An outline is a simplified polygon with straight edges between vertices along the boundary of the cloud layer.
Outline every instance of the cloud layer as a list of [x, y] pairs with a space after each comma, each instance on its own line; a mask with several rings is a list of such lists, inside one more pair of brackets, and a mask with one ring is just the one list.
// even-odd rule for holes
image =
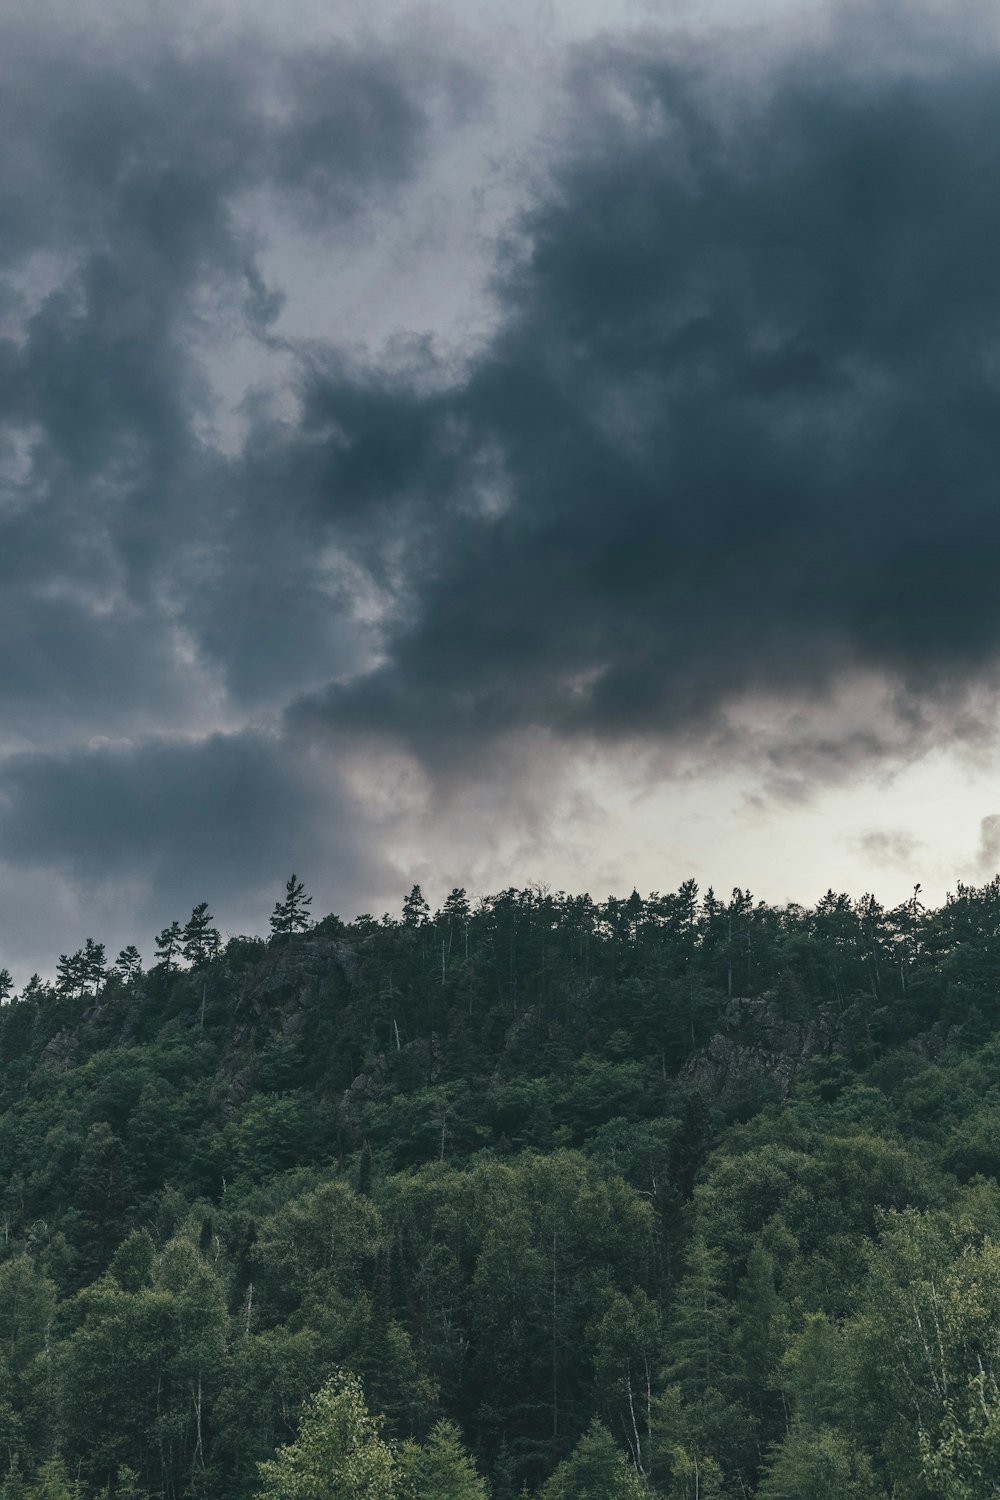
[[[505, 325], [468, 377], [444, 398], [316, 375], [308, 409], [331, 425], [329, 504], [346, 494], [379, 508], [389, 495], [424, 543], [404, 582], [411, 592], [378, 671], [331, 689], [320, 707], [331, 720], [409, 737], [429, 755], [445, 742], [486, 741], [518, 724], [596, 736], [701, 734], [754, 695], [815, 698], [850, 677], [882, 681], [884, 714], [917, 738], [948, 733], [935, 704], [954, 718], [971, 687], [994, 683], [1000, 628], [991, 564], [999, 539], [1000, 270], [990, 248], [1000, 223], [996, 67], [937, 77], [858, 77], [817, 68], [789, 69], [762, 101], [714, 100], [708, 79], [645, 55], [600, 52], [579, 67], [574, 83], [579, 130], [521, 225], [530, 249], [501, 278]], [[975, 720], [964, 710], [954, 728], [968, 733]]]
[[[432, 317], [367, 350], [313, 293], [313, 328], [283, 317], [301, 269], [274, 249], [294, 242], [354, 267], [406, 232], [401, 215], [467, 135], [503, 118], [478, 57], [440, 15], [416, 47], [395, 32], [276, 46], [231, 25], [195, 33], [183, 24], [76, 34], [70, 21], [15, 29], [0, 81], [0, 884], [31, 870], [80, 891], [96, 879], [135, 885], [150, 921], [209, 894], [238, 920], [265, 886], [310, 860], [337, 902], [365, 904], [394, 880], [391, 815], [438, 817], [483, 786], [552, 778], [559, 759], [637, 746], [647, 776], [663, 775], [675, 754], [752, 770], [784, 795], [951, 742], [982, 742], [992, 733], [1000, 640], [993, 562], [1000, 539], [1000, 262], [1000, 59], [917, 40], [877, 67], [850, 62], [844, 40], [732, 69], [653, 31], [567, 46], [550, 64], [552, 107], [530, 157], [497, 149], [479, 164], [519, 206], [491, 248], [492, 283], [474, 343], [435, 342]], [[410, 771], [379, 797], [350, 791], [358, 754]], [[490, 184], [474, 177], [454, 188], [473, 202]], [[538, 827], [538, 798], [525, 797], [525, 820]]]

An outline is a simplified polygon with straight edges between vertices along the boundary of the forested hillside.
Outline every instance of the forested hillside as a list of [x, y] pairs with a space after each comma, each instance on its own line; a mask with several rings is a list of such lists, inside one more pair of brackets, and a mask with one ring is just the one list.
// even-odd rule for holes
[[151, 969], [129, 948], [110, 967], [99, 941], [60, 959], [55, 986], [34, 978], [0, 1009], [0, 1498], [116, 1497], [422, 1500], [642, 1500], [804, 1500], [973, 1500], [1000, 1486], [1000, 882], [960, 890], [937, 911], [828, 894], [814, 910], [680, 891], [611, 901], [515, 889], [473, 904], [458, 890], [433, 914], [415, 888], [398, 918], [310, 921], [307, 893], [292, 876], [265, 938], [219, 938], [206, 904], [160, 933]]

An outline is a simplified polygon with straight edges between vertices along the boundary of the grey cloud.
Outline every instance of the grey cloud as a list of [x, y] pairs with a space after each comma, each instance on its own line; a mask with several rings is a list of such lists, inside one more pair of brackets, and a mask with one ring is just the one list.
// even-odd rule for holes
[[[126, 939], [208, 897], [223, 921], [266, 920], [259, 894], [294, 867], [309, 878], [321, 906], [348, 905], [391, 883], [361, 834], [359, 812], [330, 767], [318, 769], [267, 728], [276, 704], [366, 660], [349, 567], [335, 568], [336, 541], [307, 488], [308, 464], [296, 458], [287, 421], [261, 417], [244, 452], [218, 447], [211, 432], [218, 408], [205, 363], [217, 344], [241, 338], [257, 351], [261, 370], [276, 350], [283, 289], [260, 270], [268, 223], [293, 219], [320, 243], [361, 235], [374, 208], [383, 214], [426, 155], [430, 130], [469, 105], [467, 71], [427, 49], [407, 55], [390, 43], [262, 45], [250, 32], [195, 36], [188, 14], [82, 29], [47, 5], [7, 27], [0, 65], [0, 757], [0, 885], [11, 892], [19, 870], [32, 890], [58, 892], [63, 920], [115, 899], [97, 936]], [[5, 962], [39, 962], [39, 948], [62, 940], [17, 917], [1, 933]]]
[[[200, 359], [205, 342], [237, 332], [264, 336], [280, 310], [281, 288], [266, 284], [257, 266], [259, 200], [270, 193], [276, 212], [305, 217], [317, 232], [337, 233], [397, 188], [420, 164], [433, 108], [463, 108], [461, 70], [419, 56], [409, 60], [385, 44], [268, 51], [248, 35], [203, 48], [187, 46], [183, 24], [123, 30], [71, 45], [59, 28], [22, 21], [12, 32], [0, 69], [0, 275], [6, 334], [0, 338], [0, 584], [5, 646], [0, 651], [0, 693], [7, 709], [4, 739], [52, 733], [61, 716], [67, 737], [198, 723], [200, 696], [206, 670], [243, 705], [311, 684], [358, 659], [339, 616], [349, 604], [327, 585], [317, 558], [324, 542], [287, 489], [265, 492], [253, 465], [261, 449], [228, 460], [206, 443], [201, 426], [215, 402]], [[203, 668], [189, 682], [184, 653]]]
[[[739, 89], [652, 36], [632, 50], [603, 43], [578, 53], [563, 136], [548, 136], [523, 190], [529, 204], [497, 252], [495, 333], [458, 367], [428, 345], [397, 340], [385, 359], [342, 349], [319, 307], [311, 341], [283, 333], [281, 276], [262, 272], [267, 224], [286, 220], [313, 244], [362, 246], [398, 192], [419, 173], [440, 127], [471, 108], [470, 71], [432, 38], [408, 55], [391, 43], [269, 50], [249, 37], [188, 46], [168, 25], [74, 44], [26, 18], [0, 64], [0, 749], [0, 825], [2, 857], [85, 883], [101, 870], [149, 884], [177, 903], [243, 891], [341, 847], [356, 891], [385, 884], [352, 799], [312, 763], [313, 736], [353, 737], [416, 753], [442, 786], [458, 763], [480, 769], [533, 743], [644, 742], [738, 766], [765, 746], [775, 794], [794, 799], [809, 782], [987, 730], [1000, 653], [993, 559], [1000, 541], [1000, 260], [1000, 65], [993, 54], [858, 70], [818, 54]], [[218, 445], [207, 357], [228, 340], [250, 345], [262, 373], [245, 407], [247, 442]]]
[[349, 797], [333, 777], [319, 775], [282, 740], [250, 732], [190, 742], [164, 741], [54, 755], [32, 753], [9, 757], [0, 769], [0, 843], [6, 860], [63, 876], [72, 883], [107, 882], [150, 893], [150, 910], [156, 914], [185, 909], [208, 895], [228, 909], [246, 908], [290, 868], [321, 875], [330, 906], [350, 900], [382, 879], [377, 857], [366, 850]]
[[[333, 414], [326, 502], [335, 509], [395, 502], [399, 527], [413, 527], [416, 554], [399, 587], [405, 601], [379, 669], [299, 706], [292, 720], [403, 735], [431, 760], [463, 744], [485, 747], [500, 728], [543, 726], [571, 736], [714, 734], [733, 704], [756, 694], [819, 701], [853, 673], [882, 677], [896, 748], [949, 736], [948, 718], [974, 683], [995, 687], [1000, 635], [993, 562], [998, 542], [1000, 266], [991, 248], [1000, 230], [1000, 68], [994, 59], [947, 70], [857, 76], [829, 58], [786, 70], [768, 90], [718, 106], [709, 81], [672, 61], [603, 48], [579, 67], [570, 142], [521, 227], [531, 250], [499, 274], [504, 325], [466, 379], [442, 396], [383, 392], [333, 379], [313, 390], [312, 408]], [[493, 509], [470, 505], [484, 467], [493, 467], [503, 502]], [[854, 723], [841, 746], [877, 754], [883, 737]]]
[[1000, 871], [1000, 814], [991, 814], [982, 819], [980, 825], [980, 840], [976, 858], [976, 864], [981, 873], [993, 875]]
[[870, 831], [861, 836], [858, 842], [863, 853], [880, 865], [912, 867], [921, 847], [921, 841], [906, 831], [879, 829]]
[[368, 207], [373, 187], [406, 181], [416, 165], [427, 122], [424, 108], [400, 59], [332, 54], [294, 58], [280, 82], [281, 109], [294, 100], [289, 119], [275, 135], [273, 146], [273, 170], [291, 211], [319, 224], [343, 220]]

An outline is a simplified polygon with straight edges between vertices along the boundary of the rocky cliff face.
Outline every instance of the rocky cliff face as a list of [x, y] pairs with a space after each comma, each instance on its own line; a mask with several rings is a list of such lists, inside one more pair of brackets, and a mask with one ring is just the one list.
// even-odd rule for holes
[[686, 1071], [687, 1079], [723, 1104], [729, 1104], [765, 1083], [784, 1098], [805, 1064], [813, 1057], [838, 1051], [843, 1041], [843, 1022], [830, 1010], [800, 1022], [786, 1017], [771, 996], [757, 998], [735, 997], [726, 1005], [721, 1026], [704, 1049], [691, 1058]]

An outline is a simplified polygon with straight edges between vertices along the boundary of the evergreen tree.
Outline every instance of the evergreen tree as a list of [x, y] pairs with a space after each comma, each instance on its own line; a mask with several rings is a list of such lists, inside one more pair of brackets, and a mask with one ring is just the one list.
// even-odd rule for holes
[[843, 1371], [842, 1338], [839, 1330], [824, 1313], [808, 1313], [805, 1318], [803, 1328], [790, 1343], [781, 1361], [779, 1381], [798, 1423], [810, 1429], [836, 1425], [842, 1404], [846, 1384]]
[[11, 973], [6, 967], [0, 968], [0, 1004], [6, 1003], [12, 992], [13, 988], [13, 981]]
[[568, 1458], [555, 1471], [541, 1489], [539, 1500], [643, 1500], [649, 1493], [645, 1482], [628, 1461], [605, 1426], [595, 1418]]
[[134, 1470], [127, 1465], [122, 1465], [118, 1468], [113, 1493], [113, 1500], [149, 1500], [148, 1491], [139, 1482], [138, 1476]]
[[106, 977], [105, 956], [105, 945], [86, 938], [81, 961], [81, 972], [83, 980], [84, 992], [88, 991], [95, 996], [99, 993]]
[[183, 928], [181, 936], [181, 951], [184, 958], [196, 968], [203, 967], [218, 955], [221, 948], [221, 937], [219, 931], [212, 924], [212, 918], [207, 902], [200, 902], [192, 911], [190, 918]]
[[42, 1464], [38, 1470], [34, 1481], [26, 1491], [25, 1500], [77, 1500], [79, 1493], [77, 1486], [71, 1483], [65, 1463], [56, 1456]]
[[488, 1500], [488, 1489], [462, 1445], [460, 1434], [454, 1423], [442, 1420], [434, 1426], [425, 1444], [407, 1443], [402, 1448], [399, 1459], [400, 1479], [400, 1500]]
[[422, 926], [429, 920], [430, 908], [422, 893], [420, 885], [414, 885], [403, 903], [402, 914], [403, 926], [408, 929], [415, 929]]
[[286, 941], [297, 932], [306, 930], [310, 924], [310, 916], [306, 909], [312, 902], [312, 897], [305, 895], [304, 885], [293, 872], [286, 883], [284, 900], [276, 902], [270, 920], [272, 941]]
[[51, 987], [44, 981], [38, 973], [34, 972], [29, 978], [20, 997], [22, 1001], [32, 1002], [48, 998], [52, 992]]
[[725, 1263], [720, 1253], [708, 1244], [703, 1234], [695, 1233], [688, 1250], [688, 1270], [680, 1286], [674, 1308], [669, 1345], [671, 1356], [666, 1373], [671, 1380], [681, 1379], [688, 1383], [693, 1392], [722, 1388], [731, 1372], [730, 1336], [734, 1311], [722, 1291], [725, 1274]]
[[80, 949], [69, 955], [61, 954], [56, 965], [56, 990], [60, 996], [71, 999], [78, 998], [84, 994], [88, 979], [88, 969], [83, 950]]
[[113, 966], [113, 971], [123, 983], [129, 984], [141, 977], [142, 967], [141, 956], [138, 949], [133, 945], [129, 945], [120, 952]]
[[155, 971], [165, 975], [178, 969], [177, 956], [181, 951], [183, 940], [183, 932], [179, 921], [175, 919], [159, 933], [155, 939], [156, 955]]
[[748, 1256], [746, 1274], [738, 1288], [736, 1334], [735, 1344], [748, 1403], [759, 1412], [763, 1411], [768, 1390], [774, 1390], [774, 1373], [784, 1351], [785, 1320], [782, 1306], [776, 1291], [773, 1259], [757, 1242]]
[[453, 888], [446, 900], [437, 920], [443, 933], [447, 953], [451, 954], [457, 938], [459, 942], [459, 952], [469, 957], [468, 949], [469, 929], [471, 910], [466, 891], [462, 888]]

